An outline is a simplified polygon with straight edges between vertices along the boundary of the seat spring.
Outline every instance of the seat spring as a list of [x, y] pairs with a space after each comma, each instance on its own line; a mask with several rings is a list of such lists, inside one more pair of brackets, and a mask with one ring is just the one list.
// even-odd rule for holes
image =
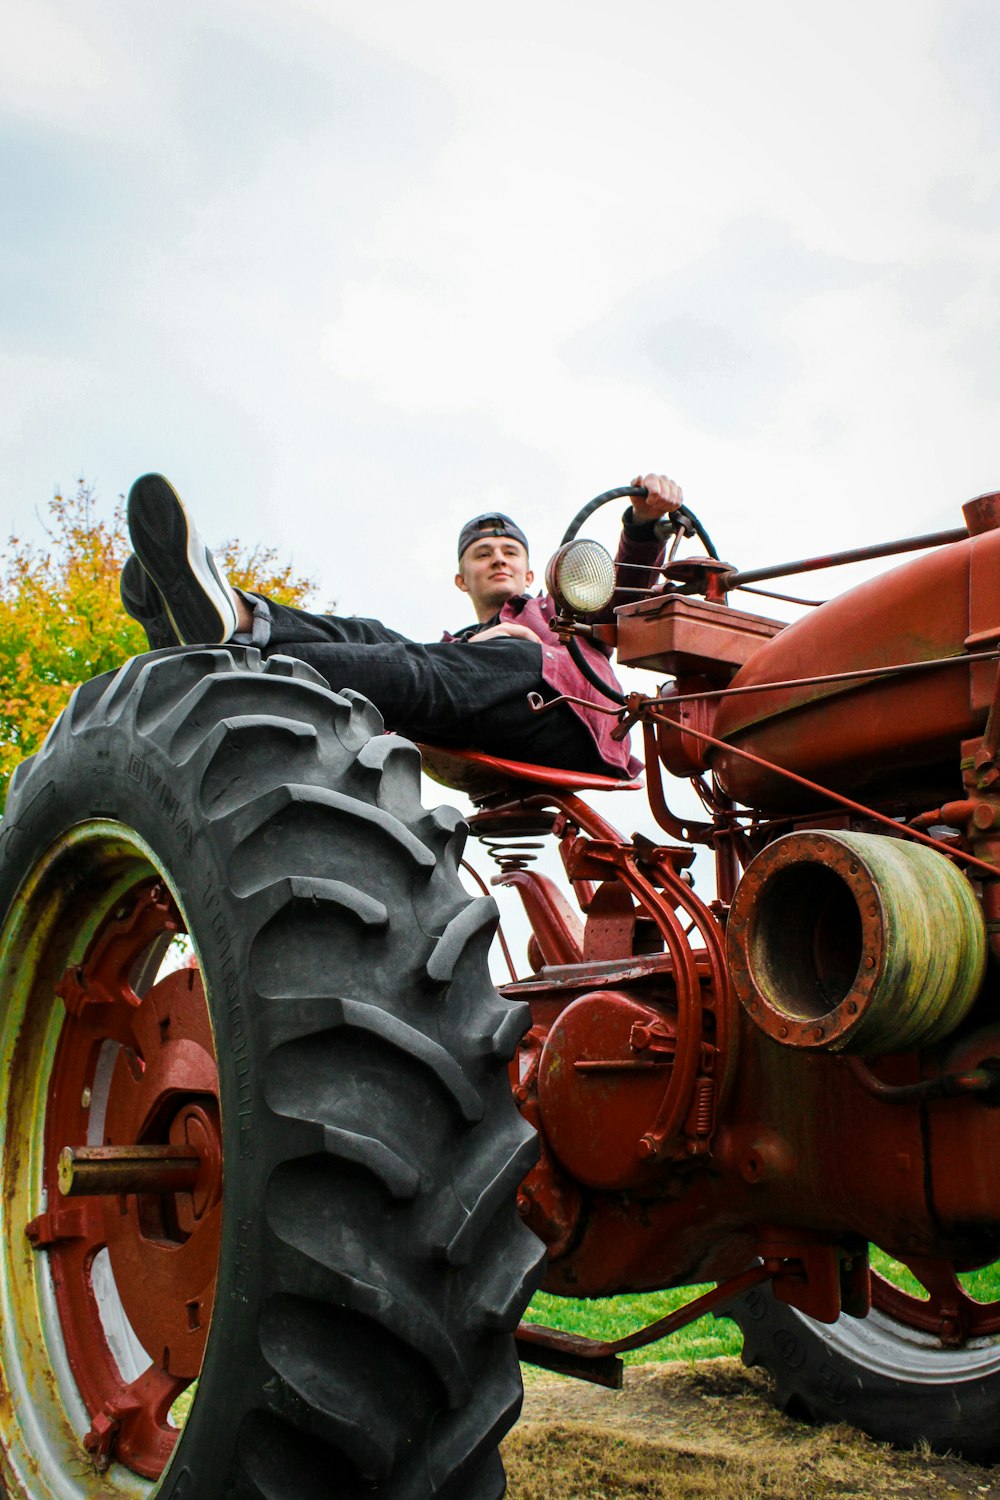
[[714, 1109], [714, 1084], [711, 1078], [703, 1076], [697, 1080], [695, 1132], [697, 1136], [704, 1137], [711, 1134]]
[[480, 836], [480, 841], [490, 856], [504, 873], [513, 872], [525, 869], [537, 858], [536, 851], [545, 847], [542, 841], [525, 841], [516, 837], [505, 839], [496, 834]]

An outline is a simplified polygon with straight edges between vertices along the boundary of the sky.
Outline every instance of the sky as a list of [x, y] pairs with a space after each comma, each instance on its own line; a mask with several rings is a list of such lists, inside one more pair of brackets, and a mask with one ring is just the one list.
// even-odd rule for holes
[[467, 604], [453, 589], [454, 540], [462, 520], [487, 506], [511, 511], [529, 533], [540, 564], [586, 498], [649, 468], [671, 473], [727, 558], [742, 568], [958, 524], [963, 500], [1000, 485], [1000, 14], [992, 0], [535, 0], [493, 5], [437, 0], [3, 0], [4, 46], [0, 51], [0, 403], [0, 529], [29, 533], [54, 490], [86, 476], [108, 508], [140, 472], [159, 468], [174, 480], [210, 544], [231, 536], [274, 544], [343, 613], [373, 614], [420, 640], [465, 623]]

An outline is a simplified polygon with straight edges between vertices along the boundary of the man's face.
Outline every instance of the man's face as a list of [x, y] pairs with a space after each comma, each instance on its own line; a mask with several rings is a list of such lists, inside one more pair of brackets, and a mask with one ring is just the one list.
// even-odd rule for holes
[[455, 581], [458, 588], [469, 595], [479, 621], [485, 621], [495, 614], [508, 599], [524, 593], [533, 581], [533, 574], [528, 565], [528, 556], [523, 546], [512, 538], [501, 536], [482, 537], [470, 545], [463, 554]]

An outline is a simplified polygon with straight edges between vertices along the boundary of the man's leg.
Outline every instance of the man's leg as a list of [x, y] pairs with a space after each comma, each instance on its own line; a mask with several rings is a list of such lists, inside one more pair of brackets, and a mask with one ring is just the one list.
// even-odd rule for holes
[[[231, 637], [239, 623], [239, 599], [223, 577], [210, 550], [202, 542], [178, 495], [163, 475], [149, 473], [137, 479], [130, 489], [127, 505], [128, 526], [135, 555], [161, 597], [172, 627], [181, 643], [222, 643]], [[123, 603], [129, 608], [128, 597], [123, 593]], [[143, 615], [134, 614], [144, 624]]]
[[285, 639], [298, 638], [307, 641], [354, 641], [371, 644], [407, 639], [376, 620], [322, 615], [263, 601], [233, 589], [225, 579], [177, 493], [165, 477], [155, 473], [141, 476], [132, 486], [128, 498], [128, 524], [134, 552], [122, 571], [121, 594], [124, 609], [146, 629], [152, 649], [174, 644], [213, 644], [235, 639], [244, 644], [267, 645], [273, 620]]
[[[335, 691], [347, 687], [359, 692], [378, 708], [388, 728], [417, 739], [471, 746], [470, 733], [481, 718], [495, 715], [495, 727], [503, 743], [480, 746], [503, 756], [512, 753], [506, 744], [504, 707], [513, 704], [528, 710], [527, 694], [542, 687], [540, 645], [524, 640], [498, 639], [476, 647], [460, 643], [421, 644], [400, 638], [374, 642], [333, 638], [340, 622], [334, 617], [320, 617], [331, 626], [331, 633], [309, 639], [295, 638], [299, 612], [289, 612], [290, 617], [272, 619], [269, 639], [260, 645], [264, 656], [287, 655], [313, 666]], [[352, 629], [357, 621], [344, 622]]]
[[[470, 725], [467, 743], [470, 748], [478, 748], [505, 758], [554, 768], [615, 777], [623, 774], [615, 767], [607, 764], [600, 755], [593, 737], [569, 705], [556, 704], [539, 712], [531, 708], [526, 695], [511, 700], [477, 716]], [[552, 697], [551, 690], [541, 682], [535, 690], [543, 697]]]
[[286, 605], [240, 590], [238, 595], [252, 613], [250, 628], [238, 630], [232, 638], [241, 644], [253, 644], [262, 648], [283, 643], [381, 645], [395, 643], [407, 643], [410, 639], [375, 618], [321, 614]]
[[603, 769], [588, 733], [565, 705], [536, 716], [526, 700], [530, 691], [546, 692], [542, 677], [540, 644], [508, 637], [480, 643], [415, 643], [374, 619], [318, 615], [233, 591], [223, 578], [173, 488], [161, 475], [146, 475], [133, 485], [129, 498], [129, 527], [137, 557], [165, 604], [178, 638], [189, 645], [234, 640], [259, 647], [266, 656], [286, 654], [312, 665], [335, 691], [348, 686], [370, 699], [380, 711], [388, 727], [417, 739], [478, 748], [508, 758], [539, 761], [564, 768]]
[[338, 637], [341, 625], [381, 633], [380, 622], [316, 617], [316, 636], [308, 640], [295, 638], [303, 619], [300, 611], [278, 610], [267, 600], [272, 615], [270, 639], [262, 646], [264, 656], [286, 654], [314, 666], [334, 690], [349, 686], [364, 695], [380, 710], [387, 727], [419, 741], [478, 749], [498, 756], [560, 768], [609, 774], [588, 731], [568, 706], [558, 705], [538, 714], [528, 703], [528, 693], [550, 694], [541, 675], [541, 646], [529, 641], [502, 637], [478, 645], [463, 643], [416, 644], [401, 637], [370, 643]]

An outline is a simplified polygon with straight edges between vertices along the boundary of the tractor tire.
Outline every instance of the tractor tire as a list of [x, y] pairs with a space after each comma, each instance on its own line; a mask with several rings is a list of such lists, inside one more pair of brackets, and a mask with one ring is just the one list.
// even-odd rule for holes
[[994, 1462], [1000, 1453], [1000, 1345], [994, 1337], [971, 1340], [956, 1348], [945, 1347], [937, 1337], [874, 1308], [864, 1320], [842, 1315], [834, 1325], [821, 1324], [776, 1299], [767, 1285], [751, 1288], [718, 1313], [736, 1321], [744, 1336], [743, 1363], [763, 1368], [774, 1380], [776, 1404], [791, 1417], [814, 1422], [846, 1422], [877, 1439], [905, 1449], [926, 1442], [934, 1451], [958, 1453], [973, 1462]]
[[529, 1012], [497, 995], [486, 962], [497, 914], [492, 899], [469, 897], [457, 875], [466, 830], [455, 810], [420, 806], [418, 750], [383, 731], [377, 712], [355, 693], [334, 694], [307, 665], [232, 647], [155, 652], [80, 687], [38, 754], [16, 771], [0, 830], [0, 1175], [0, 1494], [24, 1500], [496, 1500], [506, 1489], [497, 1443], [519, 1413], [522, 1392], [512, 1333], [541, 1275], [542, 1246], [516, 1216], [515, 1189], [536, 1158], [535, 1136], [514, 1107], [506, 1069]]

